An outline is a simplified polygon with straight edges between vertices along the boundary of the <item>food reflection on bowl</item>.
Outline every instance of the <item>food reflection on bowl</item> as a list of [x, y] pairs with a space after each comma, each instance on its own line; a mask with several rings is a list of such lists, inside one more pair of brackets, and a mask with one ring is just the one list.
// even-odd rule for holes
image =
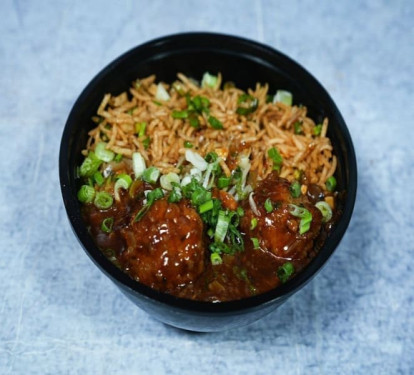
[[251, 41], [223, 35], [198, 33], [169, 36], [140, 46], [117, 59], [92, 80], [75, 104], [69, 117], [62, 139], [60, 161], [61, 186], [66, 208], [74, 230], [87, 253], [133, 302], [161, 321], [181, 328], [200, 331], [214, 331], [240, 326], [256, 320], [273, 310], [307, 282], [322, 266], [335, 249], [346, 230], [352, 213], [356, 190], [356, 163], [351, 139], [339, 111], [326, 92], [313, 77], [294, 62], [277, 51]]

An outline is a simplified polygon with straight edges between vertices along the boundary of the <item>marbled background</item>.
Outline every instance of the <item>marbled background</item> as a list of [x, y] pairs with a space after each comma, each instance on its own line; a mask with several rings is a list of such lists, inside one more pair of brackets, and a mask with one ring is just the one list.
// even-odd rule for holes
[[[0, 0], [0, 7], [0, 251], [0, 374], [271, 374], [414, 374], [414, 289], [413, 256], [414, 251], [413, 152], [414, 1], [279, 1], [259, 0], [219, 1], [42, 1]], [[83, 252], [71, 230], [62, 204], [58, 176], [58, 154], [60, 138], [68, 114], [79, 93], [96, 73], [119, 54], [147, 40], [171, 33], [196, 30], [215, 31], [249, 37], [279, 49], [307, 68], [329, 91], [343, 114], [354, 140], [359, 165], [359, 188], [355, 211], [348, 231], [336, 253], [318, 277], [277, 311], [251, 326], [216, 334], [193, 334], [177, 330], [159, 323], [130, 303], [95, 267]]]

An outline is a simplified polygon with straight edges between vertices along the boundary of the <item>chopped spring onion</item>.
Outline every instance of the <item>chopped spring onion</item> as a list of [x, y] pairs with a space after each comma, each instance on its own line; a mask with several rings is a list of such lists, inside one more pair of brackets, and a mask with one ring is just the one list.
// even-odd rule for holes
[[270, 199], [271, 198], [267, 198], [264, 204], [264, 206], [265, 210], [269, 213], [273, 211], [273, 205]]
[[294, 198], [298, 198], [301, 194], [301, 186], [299, 182], [294, 180], [290, 186], [290, 190], [289, 188], [292, 197]]
[[172, 113], [172, 117], [175, 119], [183, 119], [188, 118], [188, 112], [187, 110], [177, 111], [179, 110], [174, 110]]
[[141, 209], [137, 214], [134, 219], [135, 223], [136, 222], [142, 219], [142, 218], [148, 211], [155, 201], [161, 199], [164, 195], [164, 194], [161, 188], [156, 188], [155, 190], [149, 191], [146, 197], [147, 198], [147, 202]]
[[213, 116], [209, 116], [208, 118], [208, 122], [211, 126], [214, 129], [218, 130], [223, 129], [223, 125], [222, 122], [215, 117]]
[[192, 148], [193, 146], [193, 144], [192, 143], [188, 141], [184, 141], [184, 147], [187, 148]]
[[94, 203], [95, 206], [99, 209], [107, 209], [112, 206], [113, 202], [113, 198], [109, 193], [105, 192], [97, 192], [95, 196]]
[[185, 93], [184, 89], [182, 85], [179, 81], [175, 81], [172, 86], [175, 91], [181, 96], [184, 96], [185, 94]]
[[96, 145], [95, 152], [97, 158], [105, 162], [109, 162], [113, 160], [115, 156], [115, 153], [107, 149], [106, 150], [107, 143], [103, 142], [101, 142]]
[[217, 186], [220, 190], [221, 189], [225, 188], [229, 186], [231, 181], [231, 177], [219, 177], [217, 181]]
[[205, 160], [209, 163], [212, 163], [217, 161], [218, 159], [218, 154], [215, 152], [210, 152], [205, 156]]
[[213, 266], [215, 265], [219, 265], [223, 263], [221, 256], [217, 253], [213, 252], [210, 256], [211, 262]]
[[201, 186], [197, 186], [194, 190], [191, 195], [191, 200], [192, 204], [197, 206], [201, 205], [207, 201], [211, 199], [211, 192], [210, 192]]
[[168, 198], [168, 202], [171, 203], [175, 203], [179, 202], [182, 198], [182, 194], [181, 190], [178, 185], [179, 184], [175, 185], [175, 183], [172, 188], [172, 190]]
[[214, 242], [209, 245], [209, 248], [212, 253], [216, 253], [220, 254], [223, 253], [230, 254], [231, 252], [229, 246], [222, 242]]
[[77, 194], [77, 197], [80, 202], [85, 203], [91, 203], [93, 200], [95, 196], [95, 190], [92, 186], [86, 185], [82, 185]]
[[315, 136], [319, 136], [321, 133], [322, 128], [322, 124], [320, 124], [316, 125], [313, 129], [313, 133]]
[[85, 177], [90, 177], [94, 175], [94, 174], [98, 169], [102, 163], [102, 160], [98, 158], [94, 152], [90, 152], [81, 165], [79, 170], [80, 176]]
[[145, 122], [136, 123], [135, 125], [135, 129], [138, 136], [141, 137], [145, 135], [147, 124], [147, 122], [143, 121]]
[[135, 179], [137, 179], [142, 176], [146, 168], [145, 160], [144, 159], [142, 155], [138, 152], [134, 152], [132, 156], [133, 172], [134, 170]]
[[258, 222], [257, 218], [252, 218], [251, 221], [250, 229], [253, 230], [257, 227]]
[[217, 225], [215, 230], [215, 234], [214, 236], [215, 242], [223, 242], [226, 235], [227, 231], [230, 221], [230, 217], [227, 216], [225, 211], [220, 210], [218, 216], [218, 220]]
[[123, 155], [121, 154], [117, 154], [114, 159], [115, 162], [119, 162], [123, 159]]
[[236, 211], [239, 217], [243, 217], [245, 213], [242, 207], [238, 206]]
[[163, 83], [158, 83], [155, 97], [157, 101], [168, 101], [170, 98], [170, 96], [162, 84]]
[[219, 84], [218, 76], [216, 76], [212, 75], [207, 72], [205, 72], [202, 78], [201, 85], [202, 88], [208, 88], [217, 89]]
[[93, 178], [96, 183], [100, 186], [104, 183], [104, 178], [102, 174], [98, 171], [94, 173]]
[[143, 172], [142, 177], [143, 180], [151, 184], [155, 184], [157, 181], [160, 175], [160, 172], [158, 168], [154, 167], [149, 167]]
[[174, 183], [179, 184], [180, 182], [180, 178], [177, 173], [171, 172], [169, 173], [161, 176], [160, 180], [160, 184], [163, 189], [168, 190], [173, 190], [173, 185]]
[[297, 134], [301, 134], [303, 133], [302, 128], [302, 123], [298, 121], [297, 121], [293, 124], [294, 128], [294, 133]]
[[285, 283], [294, 272], [295, 270], [293, 265], [291, 262], [287, 262], [278, 268], [277, 273], [277, 274], [279, 278], [282, 283]]
[[145, 150], [148, 149], [149, 146], [151, 141], [151, 139], [149, 136], [143, 140], [142, 143], [144, 147]]
[[118, 174], [114, 187], [114, 194], [116, 201], [119, 201], [120, 200], [119, 191], [120, 188], [127, 189], [128, 189], [132, 182], [132, 180], [130, 176], [127, 174], [123, 173], [119, 175]]
[[326, 187], [328, 191], [333, 192], [335, 190], [337, 183], [336, 179], [333, 175], [326, 180]]
[[114, 223], [114, 219], [111, 217], [107, 218], [105, 218], [102, 222], [101, 226], [101, 230], [106, 233], [110, 233], [112, 231], [113, 223]]
[[277, 91], [273, 99], [273, 103], [280, 102], [286, 105], [291, 106], [292, 104], [293, 98], [292, 94], [288, 91], [284, 90], [277, 90]]
[[254, 192], [251, 192], [249, 196], [249, 204], [253, 212], [256, 216], [261, 216], [260, 211], [259, 211], [255, 202], [253, 198]]
[[199, 116], [195, 113], [191, 113], [188, 118], [189, 118], [189, 122], [192, 127], [197, 128], [199, 127], [200, 123], [198, 117]]
[[322, 222], [325, 223], [329, 221], [332, 217], [332, 210], [328, 203], [324, 201], [320, 201], [315, 204], [315, 207], [319, 209], [322, 214], [323, 217]]
[[253, 237], [252, 236], [251, 240], [253, 244], [253, 249], [259, 249], [260, 247], [259, 240], [257, 238]]
[[258, 105], [258, 101], [257, 98], [253, 97], [252, 95], [246, 94], [242, 94], [238, 99], [237, 104], [238, 102], [238, 108], [237, 106], [236, 112], [237, 114], [245, 116], [253, 112], [257, 109]]
[[283, 162], [283, 159], [278, 150], [274, 147], [273, 147], [268, 150], [268, 156], [272, 159], [273, 163], [273, 169], [279, 171], [280, 173], [281, 166]]
[[214, 205], [212, 200], [209, 200], [199, 206], [199, 213], [202, 214], [213, 209]]
[[298, 205], [290, 204], [288, 206], [289, 211], [292, 215], [301, 219], [299, 225], [299, 233], [302, 234], [306, 233], [310, 228], [310, 225], [312, 221], [312, 215], [306, 208], [297, 206]]
[[208, 165], [208, 163], [197, 153], [190, 150], [186, 150], [185, 155], [186, 160], [193, 165], [198, 169], [201, 171], [203, 171], [207, 169]]

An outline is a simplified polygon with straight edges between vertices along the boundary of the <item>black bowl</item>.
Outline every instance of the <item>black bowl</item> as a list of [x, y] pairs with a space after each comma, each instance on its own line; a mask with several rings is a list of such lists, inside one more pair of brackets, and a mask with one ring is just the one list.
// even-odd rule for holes
[[[245, 325], [261, 318], [275, 309], [301, 288], [321, 269], [338, 245], [348, 226], [352, 213], [356, 196], [357, 176], [356, 160], [351, 138], [342, 116], [329, 95], [313, 76], [291, 59], [276, 50], [258, 43], [237, 37], [208, 33], [188, 33], [162, 37], [137, 47], [119, 57], [100, 72], [86, 87], [74, 105], [63, 132], [60, 151], [60, 180], [64, 203], [72, 228], [86, 252], [94, 262], [120, 289], [129, 299], [156, 319], [176, 327], [196, 331], [217, 331]], [[212, 303], [186, 300], [156, 291], [135, 281], [112, 264], [95, 245], [81, 217], [80, 205], [76, 197], [79, 184], [75, 177], [76, 166], [82, 162], [81, 151], [87, 141], [87, 133], [93, 126], [91, 119], [105, 93], [119, 93], [126, 90], [134, 79], [156, 73], [158, 79], [167, 82], [175, 80], [178, 71], [192, 77], [201, 77], [205, 70], [214, 73], [221, 71], [225, 80], [234, 81], [237, 86], [246, 89], [254, 86], [256, 82], [269, 83], [272, 92], [279, 88], [287, 89], [293, 93], [295, 103], [301, 103], [307, 106], [310, 116], [318, 122], [328, 116], [330, 124], [328, 133], [338, 158], [337, 178], [338, 190], [346, 192], [343, 204], [343, 215], [329, 236], [320, 252], [304, 270], [294, 278], [280, 287], [263, 294], [241, 300], [221, 303]]]

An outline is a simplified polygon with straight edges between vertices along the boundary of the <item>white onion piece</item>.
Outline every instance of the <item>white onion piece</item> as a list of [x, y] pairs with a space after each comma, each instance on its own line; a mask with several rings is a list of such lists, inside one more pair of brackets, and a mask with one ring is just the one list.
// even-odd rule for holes
[[192, 177], [190, 175], [186, 175], [182, 180], [181, 182], [181, 186], [184, 186], [188, 185], [191, 181]]
[[142, 175], [146, 168], [145, 160], [144, 159], [142, 155], [138, 152], [134, 152], [132, 156], [133, 168], [135, 179], [138, 179]]
[[249, 196], [249, 203], [251, 208], [253, 212], [256, 216], [261, 216], [260, 212], [257, 208], [257, 206], [253, 198], [254, 192], [251, 192]]
[[158, 100], [163, 101], [168, 101], [170, 98], [170, 96], [164, 87], [160, 82], [157, 86], [156, 96], [154, 97]]
[[190, 150], [186, 150], [185, 156], [186, 160], [190, 163], [195, 167], [201, 171], [207, 170], [208, 164], [199, 154], [194, 152]]
[[167, 174], [160, 177], [160, 184], [163, 189], [168, 190], [172, 190], [173, 186], [172, 187], [172, 183], [176, 183], [179, 184], [180, 182], [180, 177], [175, 173], [171, 172]]

